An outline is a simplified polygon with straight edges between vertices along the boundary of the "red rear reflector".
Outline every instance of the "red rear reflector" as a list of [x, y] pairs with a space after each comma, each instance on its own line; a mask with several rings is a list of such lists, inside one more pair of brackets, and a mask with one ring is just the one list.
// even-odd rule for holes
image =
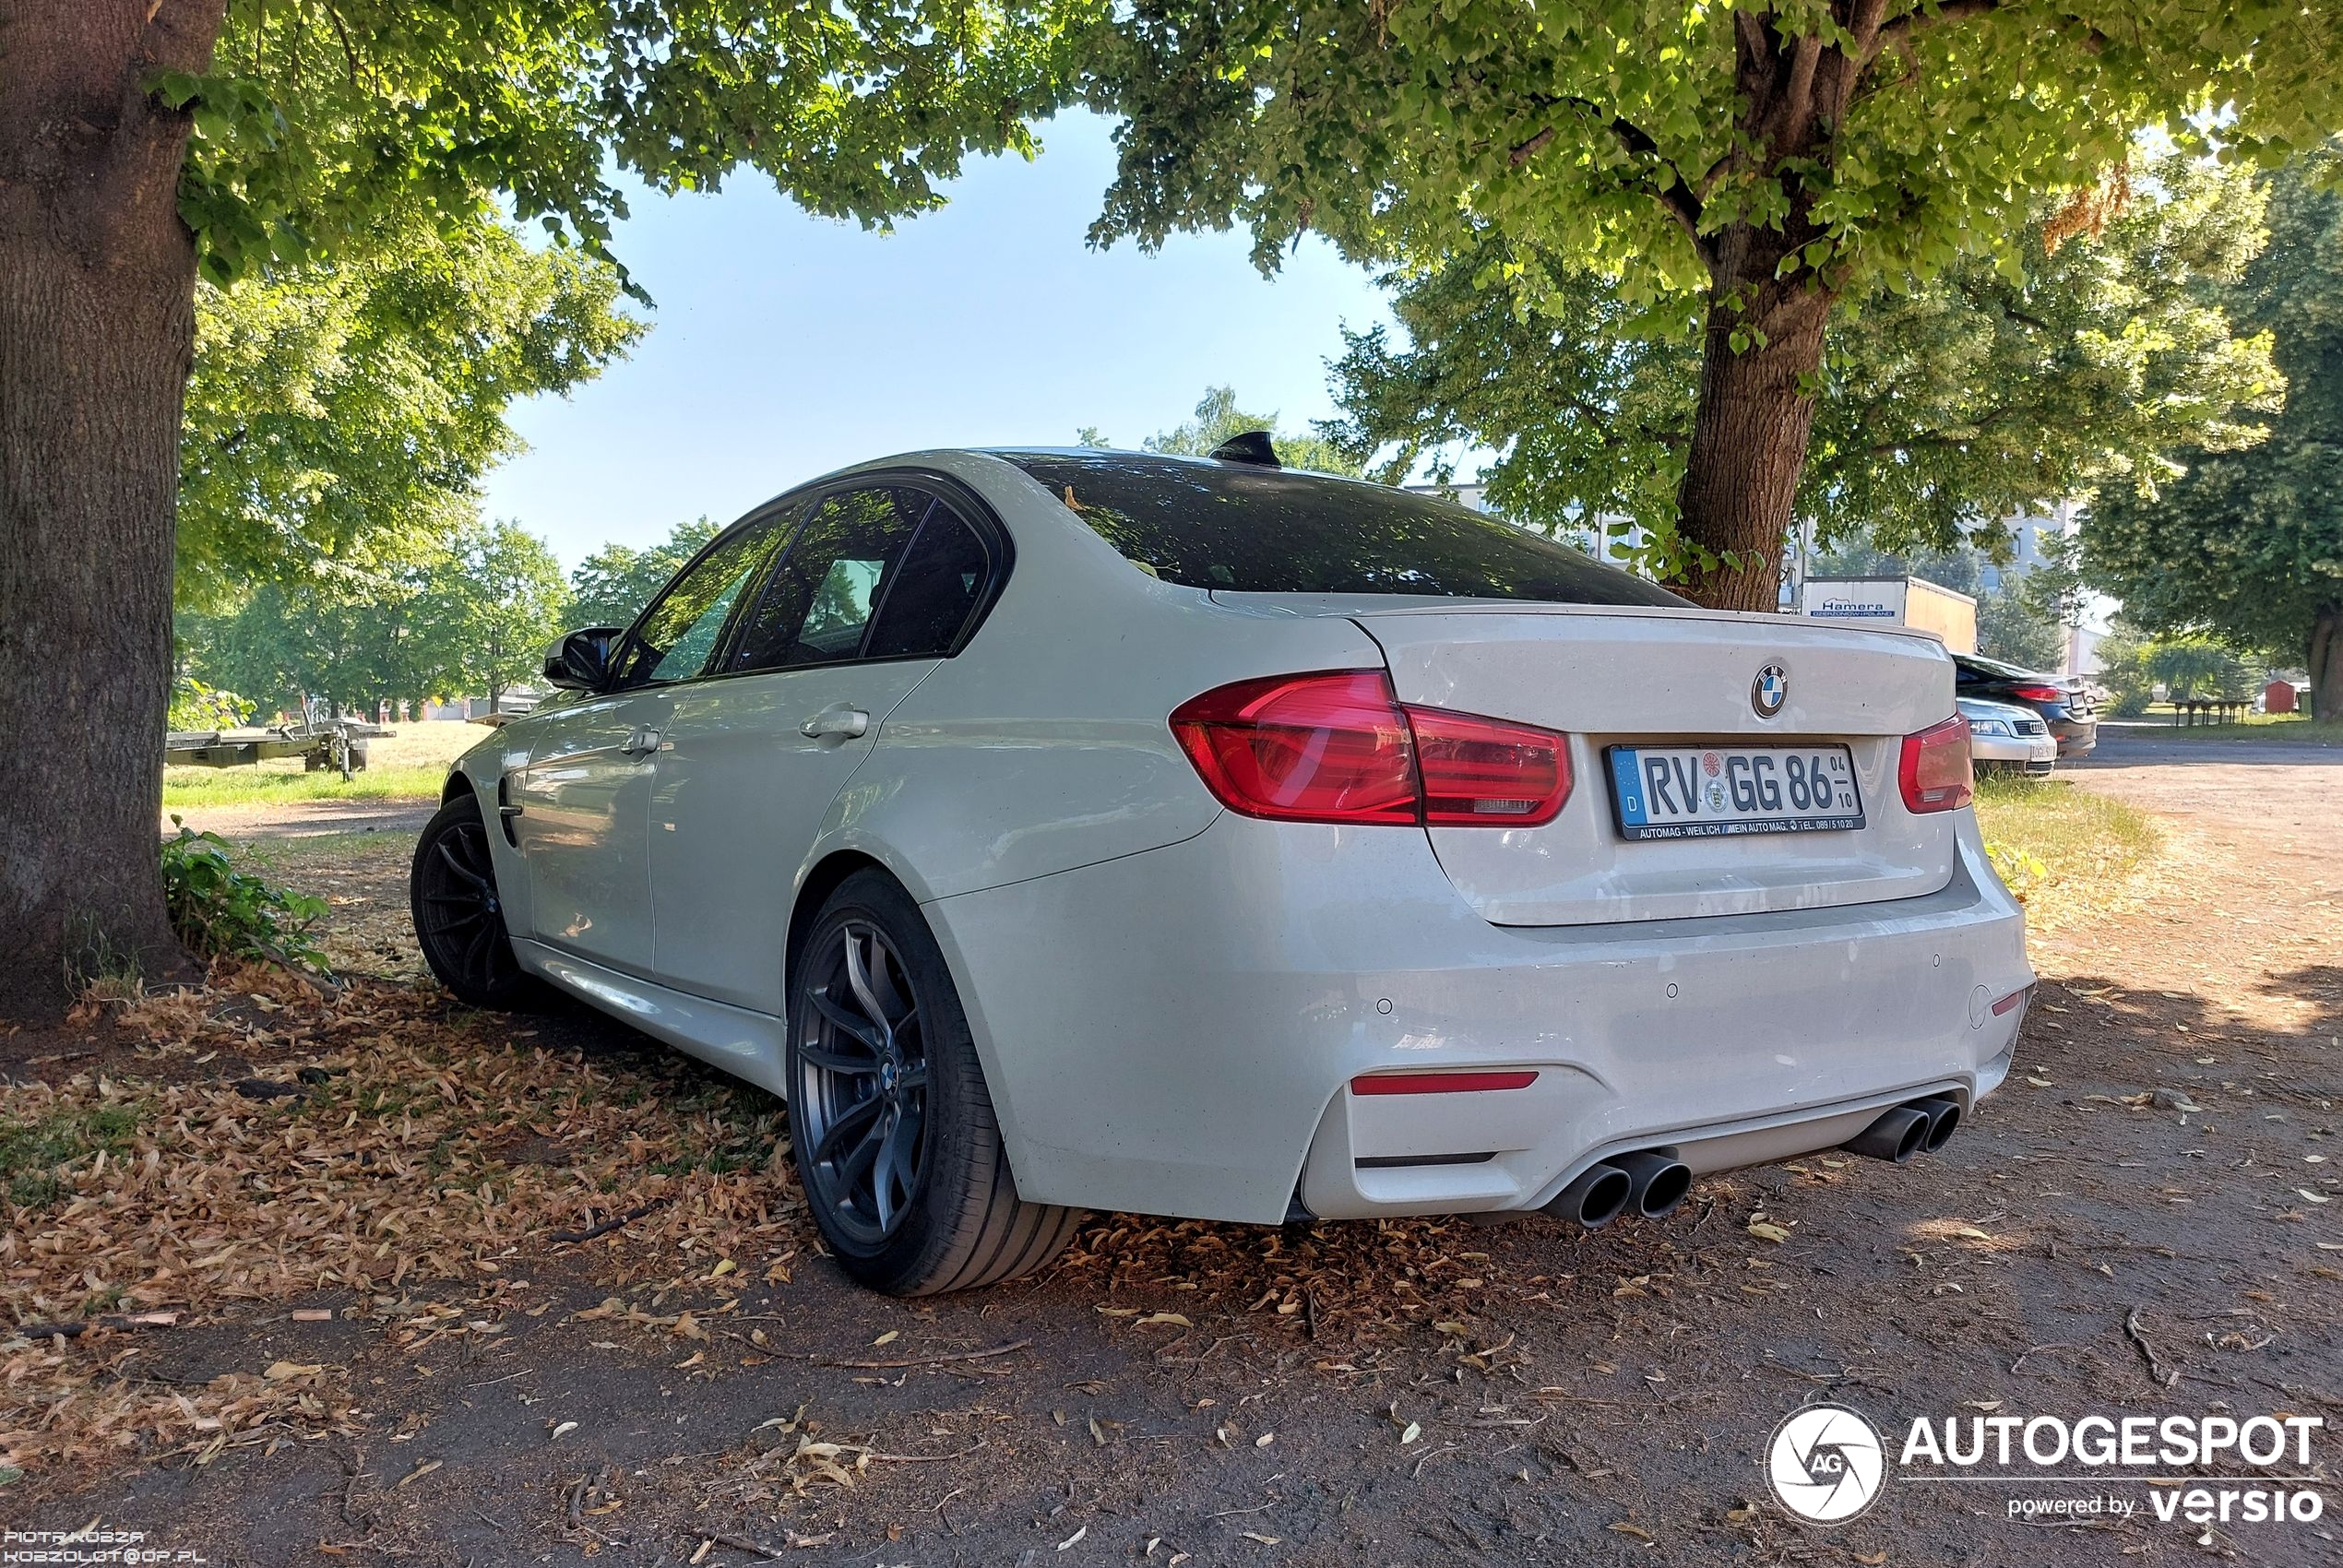
[[1350, 1080], [1351, 1092], [1358, 1095], [1402, 1095], [1517, 1089], [1528, 1087], [1539, 1076], [1535, 1071], [1486, 1071], [1479, 1072], [1430, 1072], [1364, 1075]]
[[2025, 1003], [2030, 994], [2032, 987], [2028, 986], [2012, 993], [1993, 1003], [1991, 1009], [1992, 1015], [1996, 1016], [2003, 1016]]
[[1968, 720], [1956, 715], [1902, 740], [1898, 771], [1900, 793], [1907, 809], [1915, 814], [1948, 811], [1968, 804], [1973, 795], [1973, 777]]
[[1313, 822], [1528, 827], [1554, 820], [1573, 788], [1566, 737], [1552, 731], [1398, 703], [1383, 671], [1351, 671], [1275, 677], [1236, 683], [1193, 697], [1171, 715], [1172, 731], [1208, 789], [1230, 809], [1256, 817]]
[[2037, 684], [2021, 684], [2010, 688], [2010, 695], [2018, 700], [2031, 702], [2058, 702], [2065, 700], [2068, 694], [2061, 688]]

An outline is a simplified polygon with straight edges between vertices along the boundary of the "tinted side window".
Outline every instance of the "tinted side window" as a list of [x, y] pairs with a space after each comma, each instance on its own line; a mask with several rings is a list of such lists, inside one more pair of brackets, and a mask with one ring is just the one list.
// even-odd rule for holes
[[731, 667], [735, 671], [786, 668], [859, 658], [864, 634], [889, 572], [909, 546], [930, 503], [922, 493], [888, 487], [851, 491], [829, 496], [809, 517], [743, 629]]
[[919, 533], [888, 581], [864, 656], [872, 658], [941, 656], [948, 653], [985, 588], [990, 565], [984, 547], [969, 526], [940, 500], [929, 511]]
[[632, 685], [689, 679], [705, 672], [731, 612], [745, 588], [757, 578], [796, 513], [791, 508], [745, 523], [719, 540], [708, 552], [672, 581], [636, 627], [622, 655], [620, 684]]

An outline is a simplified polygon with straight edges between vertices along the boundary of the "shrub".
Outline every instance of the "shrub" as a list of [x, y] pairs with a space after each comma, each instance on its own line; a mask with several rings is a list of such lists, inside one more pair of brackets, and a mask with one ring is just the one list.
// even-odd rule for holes
[[178, 938], [197, 955], [258, 959], [286, 966], [327, 969], [329, 966], [312, 932], [327, 909], [323, 899], [278, 887], [257, 873], [236, 866], [231, 846], [216, 833], [192, 831], [174, 814], [177, 836], [161, 846], [161, 868], [169, 913]]
[[237, 727], [248, 721], [257, 705], [232, 692], [208, 685], [194, 677], [182, 675], [173, 683], [166, 727], [172, 731], [199, 731]]

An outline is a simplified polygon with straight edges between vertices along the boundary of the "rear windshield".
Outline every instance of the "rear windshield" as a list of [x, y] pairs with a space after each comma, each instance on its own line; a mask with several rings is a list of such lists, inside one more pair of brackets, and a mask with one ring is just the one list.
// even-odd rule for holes
[[1152, 454], [1001, 451], [995, 454], [1041, 482], [1125, 557], [1163, 580], [1200, 588], [1251, 592], [1420, 595], [1584, 604], [1683, 606], [1689, 601], [1563, 545], [1455, 504], [1371, 482]]

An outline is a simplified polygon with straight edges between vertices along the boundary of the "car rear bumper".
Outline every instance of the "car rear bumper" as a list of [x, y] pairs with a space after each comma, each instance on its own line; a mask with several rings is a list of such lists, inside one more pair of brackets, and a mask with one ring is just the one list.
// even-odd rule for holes
[[[1991, 1009], [2029, 984], [2020, 911], [1987, 865], [1972, 820], [1963, 814], [1956, 870], [1937, 893], [1865, 906], [1606, 925], [1509, 929], [1487, 924], [1457, 896], [1420, 832], [1276, 824], [1227, 815], [1185, 842], [1070, 872], [930, 902], [926, 911], [958, 980], [1023, 1196], [1034, 1201], [1261, 1223], [1283, 1219], [1295, 1195], [1325, 1217], [1516, 1210], [1539, 1206], [1597, 1158], [1671, 1143], [1699, 1170], [1778, 1158], [1840, 1143], [1881, 1107], [1931, 1092], [1970, 1102], [2000, 1083], [2024, 1008]], [[1535, 1081], [1513, 1090], [1361, 1096], [1349, 1087], [1362, 1074], [1532, 1069]]]
[[2000, 736], [1971, 733], [1971, 757], [1980, 770], [2016, 771], [2038, 776], [2051, 774], [2058, 755], [2056, 742], [2049, 736]]
[[2058, 754], [2062, 759], [2088, 755], [2096, 747], [2098, 724], [2096, 719], [2079, 719], [2068, 717], [2049, 721], [2052, 733], [2058, 742]]

